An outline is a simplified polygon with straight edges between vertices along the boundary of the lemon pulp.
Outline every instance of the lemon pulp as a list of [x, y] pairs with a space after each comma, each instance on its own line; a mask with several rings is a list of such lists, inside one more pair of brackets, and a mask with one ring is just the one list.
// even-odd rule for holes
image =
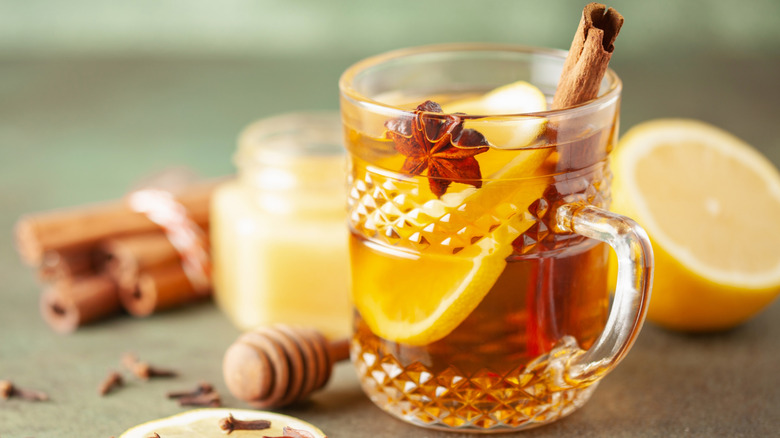
[[[543, 131], [546, 125], [546, 119], [530, 115], [518, 116], [547, 110], [547, 103], [544, 94], [536, 87], [526, 81], [518, 81], [495, 89], [483, 95], [471, 98], [459, 100], [441, 105], [445, 113], [462, 113], [474, 115], [495, 117], [482, 117], [465, 121], [464, 128], [477, 130], [484, 135], [492, 147], [500, 149], [515, 149], [525, 147], [533, 143]], [[510, 118], [506, 115], [515, 115]]]
[[630, 130], [620, 142], [613, 159], [613, 210], [634, 218], [646, 229], [654, 244], [656, 260], [655, 284], [647, 318], [669, 328], [692, 331], [718, 330], [732, 327], [750, 318], [768, 304], [780, 291], [780, 234], [775, 226], [780, 220], [780, 174], [769, 162], [750, 146], [722, 130], [698, 121], [667, 119], [644, 123]]

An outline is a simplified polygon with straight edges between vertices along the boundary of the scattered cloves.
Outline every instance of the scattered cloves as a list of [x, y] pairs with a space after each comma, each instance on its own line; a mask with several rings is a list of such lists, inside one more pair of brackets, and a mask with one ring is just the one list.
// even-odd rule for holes
[[101, 396], [104, 396], [116, 389], [123, 386], [124, 382], [122, 376], [118, 372], [112, 371], [103, 381], [100, 385], [98, 391]]
[[194, 391], [187, 391], [169, 392], [166, 396], [170, 399], [178, 399], [186, 397], [193, 397], [198, 395], [210, 393], [215, 392], [214, 386], [207, 382], [200, 382]]
[[16, 387], [11, 381], [5, 380], [0, 380], [0, 397], [6, 400], [12, 397], [17, 397], [29, 401], [48, 401], [49, 399], [48, 395], [44, 392]]
[[144, 380], [148, 380], [153, 377], [168, 378], [177, 376], [176, 372], [172, 370], [159, 368], [151, 366], [149, 363], [138, 360], [137, 356], [131, 353], [125, 353], [122, 357], [122, 362], [125, 367], [140, 379]]
[[237, 430], [263, 430], [271, 427], [271, 422], [267, 420], [238, 420], [233, 417], [231, 413], [229, 416], [220, 420], [219, 425], [222, 430], [229, 434]]
[[24, 400], [31, 401], [49, 401], [49, 396], [45, 393], [40, 391], [17, 388], [15, 392], [16, 396]]
[[194, 391], [187, 391], [171, 392], [167, 394], [168, 398], [178, 400], [180, 406], [218, 407], [221, 406], [221, 399], [219, 395], [211, 384], [206, 382], [200, 382]]
[[13, 394], [14, 390], [13, 384], [9, 381], [5, 380], [0, 380], [0, 398], [4, 399], [5, 400], [9, 399]]
[[182, 406], [209, 407], [221, 407], [221, 399], [218, 393], [214, 392], [202, 394], [183, 396], [178, 398], [179, 405]]

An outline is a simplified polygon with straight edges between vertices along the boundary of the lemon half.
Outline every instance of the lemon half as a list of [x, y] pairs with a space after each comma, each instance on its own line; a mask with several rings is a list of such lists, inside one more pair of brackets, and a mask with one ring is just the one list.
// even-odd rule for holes
[[630, 130], [621, 140], [613, 158], [613, 210], [633, 218], [645, 228], [653, 243], [656, 261], [653, 296], [649, 306], [648, 319], [668, 328], [689, 331], [706, 331], [726, 329], [744, 322], [770, 303], [780, 291], [780, 173], [770, 162], [752, 147], [725, 131], [699, 121], [680, 119], [662, 119], [641, 124]]

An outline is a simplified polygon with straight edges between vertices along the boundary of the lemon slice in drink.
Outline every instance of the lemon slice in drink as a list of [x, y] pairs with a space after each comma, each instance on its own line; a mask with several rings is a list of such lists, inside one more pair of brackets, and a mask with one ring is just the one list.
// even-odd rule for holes
[[[353, 238], [351, 242], [353, 301], [362, 318], [375, 334], [389, 340], [415, 345], [424, 345], [443, 338], [458, 326], [478, 305], [502, 273], [508, 256], [512, 253], [512, 242], [535, 222], [524, 214], [533, 202], [541, 197], [547, 181], [535, 174], [550, 153], [550, 149], [529, 149], [515, 152], [491, 150], [477, 157], [484, 172], [486, 167], [498, 169], [482, 173], [489, 178], [479, 190], [470, 187], [456, 191], [452, 190], [439, 199], [423, 190], [416, 196], [410, 194], [406, 202], [385, 203], [370, 214], [370, 220], [377, 229], [391, 229], [387, 218], [403, 217], [417, 228], [426, 228], [440, 222], [473, 224], [485, 218], [498, 219], [499, 223], [486, 234], [472, 235], [467, 231], [457, 237], [470, 243], [455, 254], [423, 249], [419, 252], [395, 251]], [[443, 111], [489, 114], [518, 113], [545, 109], [546, 105], [543, 94], [528, 83], [515, 83], [495, 90], [478, 98], [449, 103]], [[492, 144], [506, 146], [504, 137], [511, 129], [505, 126], [493, 132], [490, 124], [485, 124], [480, 130]], [[544, 128], [543, 123], [535, 125], [532, 133], [521, 126], [512, 146], [521, 148]], [[454, 230], [443, 227], [428, 237], [440, 243], [452, 237]], [[486, 165], [485, 157], [497, 153], [504, 159]], [[373, 205], [364, 205], [364, 210], [372, 210]], [[523, 182], [512, 180], [534, 178]]]
[[305, 432], [315, 438], [325, 438], [324, 433], [312, 425], [296, 418], [271, 412], [235, 409], [214, 408], [210, 409], [196, 409], [169, 417], [152, 421], [133, 427], [122, 434], [119, 438], [148, 438], [156, 433], [162, 438], [225, 438], [227, 432], [220, 428], [220, 420], [231, 415], [236, 419], [245, 421], [260, 420], [268, 420], [271, 424], [269, 428], [261, 430], [235, 430], [228, 436], [237, 438], [248, 437], [269, 436], [273, 437], [285, 435], [284, 428], [289, 427]]
[[780, 174], [769, 161], [747, 144], [726, 132], [710, 125], [691, 120], [666, 119], [643, 123], [629, 131], [621, 140], [613, 158], [613, 210], [633, 218], [643, 225], [653, 241], [656, 265], [653, 295], [649, 306], [648, 319], [669, 328], [687, 331], [707, 331], [725, 329], [735, 326], [755, 315], [780, 293], [780, 234], [777, 227], [780, 222]]
[[[436, 208], [443, 215], [448, 208], [456, 208], [462, 205], [492, 207], [500, 202], [508, 200], [515, 188], [506, 181], [532, 177], [553, 149], [529, 149], [521, 152], [511, 149], [523, 149], [536, 140], [546, 127], [546, 119], [538, 117], [529, 116], [521, 120], [515, 117], [512, 122], [495, 118], [486, 118], [466, 121], [463, 127], [477, 130], [484, 135], [491, 145], [491, 151], [476, 156], [483, 176], [492, 180], [500, 180], [497, 184], [493, 181], [488, 181], [479, 189], [467, 188], [459, 192], [451, 192], [444, 195], [440, 201], [428, 202], [425, 208]], [[543, 111], [547, 109], [546, 97], [538, 88], [525, 81], [518, 81], [495, 89], [481, 96], [451, 102], [441, 106], [445, 113], [461, 112], [467, 114], [489, 115], [494, 114], [520, 114]], [[476, 216], [475, 212], [471, 211], [470, 216]]]
[[[440, 243], [456, 237], [468, 243], [455, 254], [444, 244], [419, 251], [392, 250], [387, 247], [353, 239], [351, 244], [353, 301], [362, 318], [375, 334], [389, 340], [417, 345], [424, 345], [443, 338], [462, 322], [478, 305], [502, 273], [508, 256], [512, 253], [512, 242], [535, 222], [525, 214], [529, 205], [541, 197], [548, 181], [536, 174], [552, 149], [507, 150], [526, 146], [535, 139], [544, 128], [544, 121], [534, 117], [514, 126], [496, 124], [480, 119], [466, 122], [481, 122], [476, 126], [467, 126], [483, 133], [491, 143], [491, 150], [476, 157], [484, 176], [489, 179], [478, 189], [468, 186], [457, 190], [454, 186], [440, 199], [426, 190], [427, 184], [421, 184], [419, 193], [407, 193], [377, 208], [373, 197], [363, 197], [356, 208], [371, 212], [366, 220], [374, 229], [399, 234], [432, 228], [430, 240]], [[446, 112], [462, 112], [474, 114], [515, 114], [545, 110], [546, 106], [544, 95], [529, 83], [519, 82], [498, 88], [480, 97], [448, 103], [442, 108]], [[411, 231], [396, 230], [389, 221], [399, 217], [412, 224]], [[484, 219], [493, 220], [494, 224], [486, 228], [477, 225]], [[451, 226], [456, 223], [468, 225], [457, 231]], [[523, 183], [515, 180], [528, 178]]]
[[401, 251], [388, 252], [387, 248], [376, 247], [371, 243], [351, 239], [352, 279], [357, 291], [353, 296], [354, 304], [367, 324], [375, 334], [389, 340], [415, 345], [424, 345], [443, 338], [458, 326], [478, 305], [502, 273], [508, 256], [512, 253], [512, 242], [534, 222], [522, 219], [522, 215], [514, 215], [511, 219], [475, 244], [464, 249], [455, 255], [428, 253], [409, 253]]
[[[481, 96], [456, 101], [441, 105], [445, 113], [454, 113], [458, 112], [483, 116], [500, 116], [524, 114], [545, 111], [547, 107], [546, 97], [536, 86], [524, 81], [518, 81], [495, 89]], [[486, 117], [478, 119], [465, 121], [464, 128], [476, 129], [484, 135], [492, 147], [499, 149], [518, 149], [532, 144], [544, 131], [547, 120], [541, 117], [530, 116], [516, 117]]]

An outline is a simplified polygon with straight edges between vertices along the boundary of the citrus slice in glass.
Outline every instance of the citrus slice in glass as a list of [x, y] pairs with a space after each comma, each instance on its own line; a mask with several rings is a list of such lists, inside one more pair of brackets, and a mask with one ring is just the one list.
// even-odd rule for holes
[[[405, 193], [378, 207], [372, 197], [366, 196], [356, 208], [370, 211], [365, 222], [372, 229], [413, 242], [428, 241], [431, 245], [416, 251], [398, 250], [353, 238], [351, 246], [353, 303], [374, 334], [389, 340], [416, 345], [424, 345], [443, 338], [462, 322], [484, 298], [503, 271], [507, 258], [512, 252], [512, 242], [535, 222], [524, 214], [532, 203], [541, 197], [548, 181], [537, 174], [552, 149], [498, 150], [492, 149], [477, 157], [484, 176], [489, 177], [478, 190], [469, 186], [453, 190], [438, 198], [427, 190], [427, 184], [421, 181], [418, 192]], [[532, 85], [522, 82], [501, 87], [482, 96], [446, 105], [443, 111], [488, 114], [518, 113], [543, 110], [547, 107], [543, 94]], [[518, 129], [518, 137], [535, 138], [544, 127], [543, 123], [535, 125], [533, 134], [526, 129], [528, 125], [511, 127], [505, 126], [497, 131]], [[478, 129], [485, 135], [494, 125], [488, 123]], [[399, 229], [391, 221], [412, 224], [406, 229]], [[357, 179], [370, 177], [358, 171]]]
[[[460, 113], [483, 116], [496, 116], [465, 120], [464, 128], [475, 129], [483, 134], [493, 148], [502, 149], [517, 149], [529, 146], [536, 141], [544, 131], [546, 124], [546, 119], [542, 117], [517, 115], [540, 112], [547, 110], [547, 101], [545, 96], [536, 86], [524, 81], [520, 81], [499, 87], [483, 95], [442, 104], [442, 109], [447, 113]], [[510, 118], [506, 115], [515, 115]]]
[[766, 158], [749, 145], [719, 128], [695, 120], [665, 119], [643, 123], [630, 130], [621, 140], [613, 158], [613, 209], [634, 219], [645, 228], [653, 242], [656, 264], [653, 295], [649, 306], [648, 319], [669, 328], [687, 331], [706, 331], [730, 328], [750, 318], [771, 302], [780, 292], [780, 234], [777, 227], [780, 222], [780, 173]]
[[[491, 145], [491, 150], [476, 156], [482, 175], [486, 180], [479, 190], [467, 185], [459, 190], [451, 190], [440, 198], [433, 195], [425, 184], [421, 184], [419, 193], [409, 195], [415, 197], [415, 202], [424, 206], [420, 210], [430, 217], [440, 217], [457, 208], [461, 208], [460, 216], [467, 215], [467, 220], [472, 220], [481, 215], [500, 203], [510, 201], [517, 186], [517, 180], [533, 178], [551, 152], [553, 148], [527, 148], [546, 128], [546, 119], [538, 117], [529, 116], [527, 120], [515, 117], [516, 124], [504, 124], [491, 118], [465, 121], [464, 128], [476, 129], [486, 137]], [[441, 106], [445, 113], [461, 112], [467, 114], [521, 114], [531, 112], [545, 111], [547, 107], [545, 96], [538, 88], [525, 81], [518, 81], [495, 89], [483, 95], [450, 102]], [[400, 168], [400, 160], [394, 168]]]
[[[515, 214], [491, 233], [455, 254], [445, 254], [394, 250], [352, 237], [350, 251], [352, 262], [353, 299], [355, 306], [372, 332], [385, 339], [413, 345], [425, 345], [441, 339], [457, 327], [477, 306], [495, 283], [506, 265], [506, 259], [512, 252], [512, 242], [533, 224], [533, 220], [523, 219], [523, 215]], [[538, 194], [529, 193], [530, 197], [538, 198]]]
[[[296, 418], [271, 412], [251, 410], [215, 408], [192, 410], [169, 417], [152, 421], [133, 427], [122, 434], [119, 438], [148, 438], [156, 433], [162, 438], [223, 438], [227, 436], [238, 438], [266, 436], [271, 437], [278, 437], [285, 436], [284, 429], [288, 427], [305, 432], [313, 438], [326, 438], [322, 431], [310, 424]], [[261, 420], [268, 420], [271, 424], [269, 428], [261, 430], [235, 430], [228, 435], [220, 426], [220, 420], [231, 415], [236, 419], [244, 421]]]

